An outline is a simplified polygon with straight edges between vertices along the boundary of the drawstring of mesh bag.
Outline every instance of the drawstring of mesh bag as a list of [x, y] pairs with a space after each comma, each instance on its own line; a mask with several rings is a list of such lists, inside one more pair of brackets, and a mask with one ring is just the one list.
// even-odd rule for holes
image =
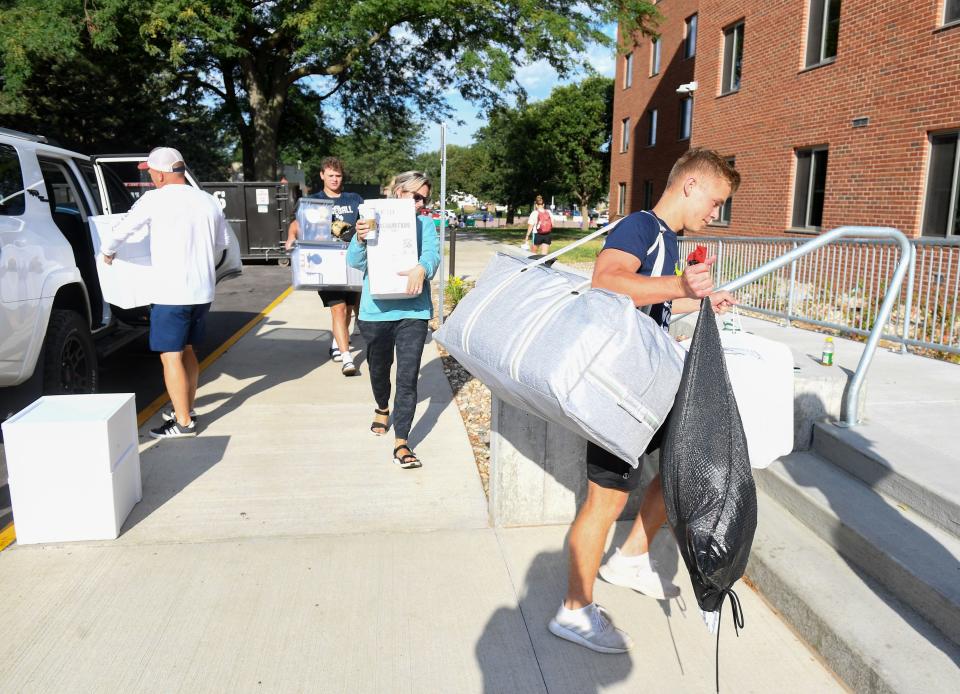
[[744, 627], [744, 618], [740, 602], [738, 596], [731, 588], [727, 588], [721, 593], [721, 597], [718, 609], [719, 613], [718, 617], [717, 630], [715, 660], [715, 684], [717, 694], [719, 694], [719, 650], [720, 628], [722, 621], [722, 610], [725, 598], [729, 597], [736, 635], [739, 637], [739, 630]]

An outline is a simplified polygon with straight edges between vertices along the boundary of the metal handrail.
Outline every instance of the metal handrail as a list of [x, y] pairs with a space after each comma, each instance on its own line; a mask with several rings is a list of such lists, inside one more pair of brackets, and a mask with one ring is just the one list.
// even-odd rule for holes
[[912, 268], [913, 253], [911, 244], [905, 235], [897, 229], [886, 227], [843, 226], [829, 231], [783, 255], [723, 285], [719, 289], [733, 291], [753, 282], [770, 273], [840, 238], [852, 236], [877, 238], [882, 237], [891, 238], [900, 244], [901, 255], [862, 354], [845, 399], [845, 411], [835, 425], [843, 427], [851, 427], [859, 423], [859, 392], [873, 358], [884, 325], [886, 324], [908, 268]]

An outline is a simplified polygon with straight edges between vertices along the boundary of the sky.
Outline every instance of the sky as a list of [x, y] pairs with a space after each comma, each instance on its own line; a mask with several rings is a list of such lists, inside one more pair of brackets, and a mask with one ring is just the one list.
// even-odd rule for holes
[[[579, 81], [586, 75], [582, 72], [572, 75], [566, 79], [560, 81], [555, 70], [546, 61], [539, 61], [517, 70], [517, 82], [525, 88], [530, 102], [546, 99], [555, 86]], [[467, 146], [473, 142], [473, 135], [485, 122], [477, 107], [461, 98], [457, 92], [451, 89], [448, 94], [448, 100], [454, 111], [454, 117], [447, 124], [447, 143]], [[588, 62], [601, 75], [613, 78], [615, 71], [615, 49], [594, 45], [588, 49]], [[426, 152], [439, 150], [440, 124], [433, 124], [428, 127], [427, 135], [423, 147]], [[615, 24], [605, 28], [607, 34], [613, 36], [615, 32]], [[456, 120], [464, 121], [462, 125], [456, 124]]]

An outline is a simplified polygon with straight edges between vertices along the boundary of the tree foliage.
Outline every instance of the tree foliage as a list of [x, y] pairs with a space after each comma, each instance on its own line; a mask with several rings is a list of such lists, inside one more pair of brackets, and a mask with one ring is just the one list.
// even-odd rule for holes
[[96, 51], [121, 51], [128, 40], [143, 45], [153, 59], [144, 63], [144, 76], [163, 72], [184, 89], [200, 92], [220, 104], [241, 144], [247, 177], [274, 178], [280, 149], [278, 134], [295, 85], [308, 81], [301, 93], [312, 92], [324, 110], [339, 109], [350, 126], [374, 114], [390, 117], [411, 109], [421, 117], [436, 117], [448, 113], [443, 93], [452, 87], [487, 110], [498, 105], [508, 91], [523, 92], [513, 81], [516, 67], [543, 58], [563, 77], [584, 65], [588, 44], [610, 42], [600, 27], [615, 20], [630, 32], [648, 33], [657, 8], [649, 0], [537, 0], [421, 0], [415, 3], [392, 0], [271, 0], [0, 0], [0, 113], [13, 113], [24, 106], [24, 87], [45, 61], [69, 63], [82, 53], [86, 41]]

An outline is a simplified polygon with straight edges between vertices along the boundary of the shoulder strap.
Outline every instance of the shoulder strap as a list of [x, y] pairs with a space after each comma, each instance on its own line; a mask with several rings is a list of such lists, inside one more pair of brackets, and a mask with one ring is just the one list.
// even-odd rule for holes
[[663, 275], [663, 268], [665, 261], [664, 225], [660, 219], [650, 211], [643, 211], [654, 219], [658, 226], [659, 231], [656, 240], [647, 251], [648, 255], [656, 249], [658, 251], [650, 277], [659, 277]]

